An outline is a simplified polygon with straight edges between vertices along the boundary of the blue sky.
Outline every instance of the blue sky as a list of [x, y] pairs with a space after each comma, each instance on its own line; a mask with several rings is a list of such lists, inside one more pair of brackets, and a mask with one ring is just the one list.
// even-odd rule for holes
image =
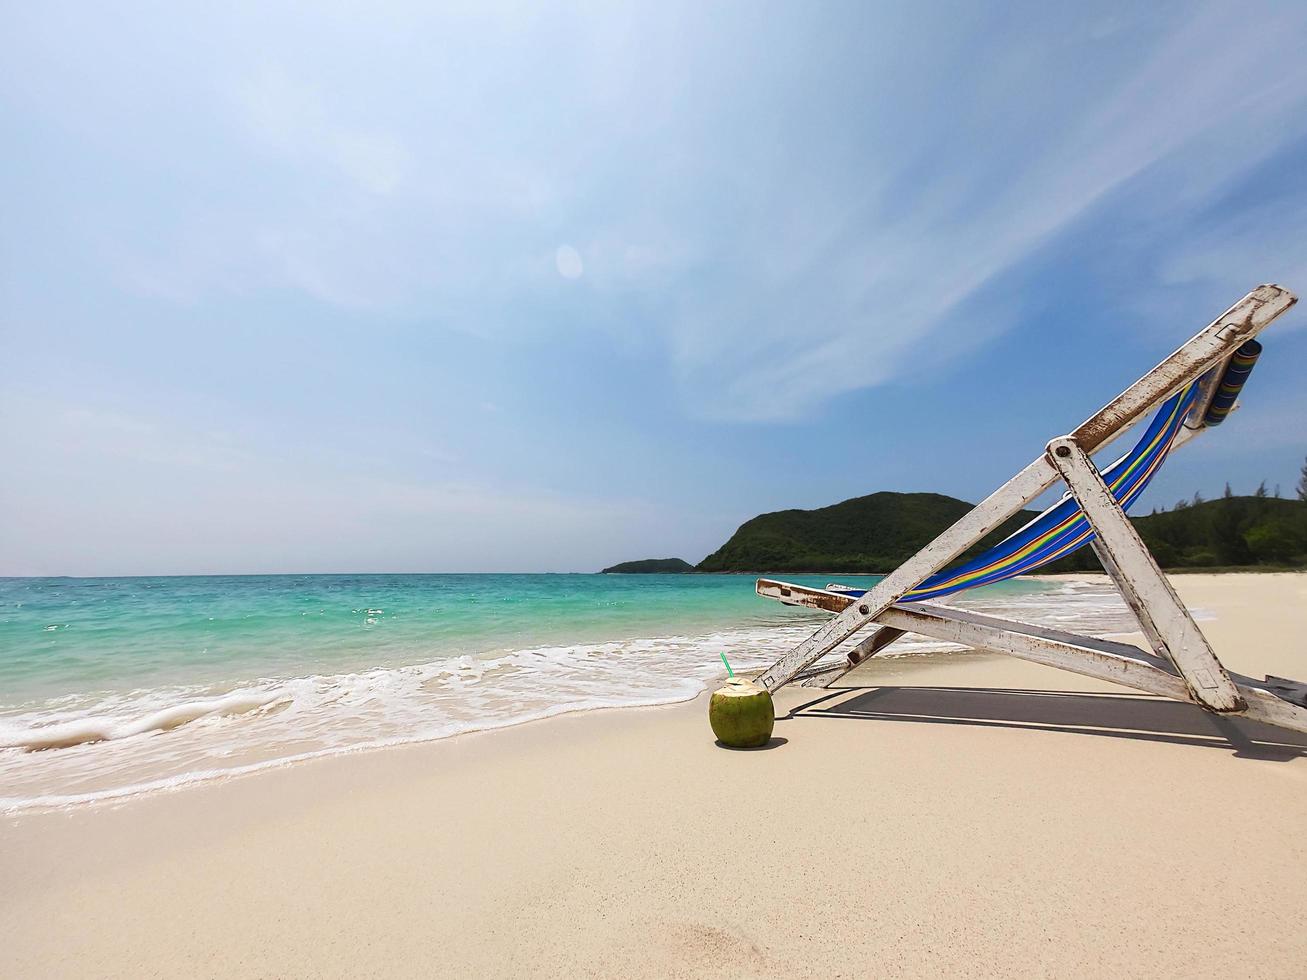
[[[732, 4], [370, 4], [6, 4], [0, 40], [0, 189], [0, 452], [0, 574], [121, 574], [283, 571], [587, 570], [643, 555], [701, 558], [756, 512], [822, 505], [876, 490], [932, 490], [977, 500], [1260, 281], [1307, 293], [1307, 4]], [[1171, 461], [1142, 506], [1269, 481], [1290, 493], [1307, 447], [1307, 315], [1298, 308], [1274, 327], [1241, 412]]]

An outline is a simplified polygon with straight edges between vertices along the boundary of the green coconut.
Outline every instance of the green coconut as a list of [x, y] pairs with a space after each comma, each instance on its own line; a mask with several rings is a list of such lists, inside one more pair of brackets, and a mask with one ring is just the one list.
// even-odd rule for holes
[[754, 748], [767, 744], [772, 734], [775, 718], [772, 698], [768, 691], [751, 681], [741, 678], [733, 678], [712, 694], [709, 707], [709, 718], [713, 732], [722, 744], [736, 748]]

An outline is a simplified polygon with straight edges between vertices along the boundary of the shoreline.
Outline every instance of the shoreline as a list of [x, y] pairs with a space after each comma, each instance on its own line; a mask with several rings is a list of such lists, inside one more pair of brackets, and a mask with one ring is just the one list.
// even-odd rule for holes
[[[381, 751], [338, 755], [124, 801], [0, 818], [0, 974], [19, 976], [172, 974], [338, 976], [596, 975], [665, 976], [994, 975], [1298, 975], [1307, 947], [1299, 921], [1307, 886], [1307, 738], [1204, 714], [1196, 708], [993, 654], [871, 661], [837, 690], [786, 688], [778, 694], [777, 740], [766, 750], [735, 753], [712, 744], [705, 700], [627, 711], [589, 711]], [[1274, 580], [1186, 579], [1177, 586], [1187, 603], [1215, 613], [1202, 627], [1231, 669], [1303, 676], [1292, 638], [1307, 630], [1307, 575]], [[1233, 853], [1274, 859], [1230, 861]]]
[[[157, 795], [188, 791], [232, 779], [243, 779], [332, 758], [364, 755], [505, 730], [571, 716], [632, 709], [646, 710], [681, 705], [703, 697], [724, 675], [700, 681], [705, 685], [693, 693], [665, 693], [646, 700], [626, 703], [564, 704], [544, 706], [532, 714], [501, 719], [482, 719], [456, 731], [420, 735], [406, 734], [294, 753], [286, 756], [259, 758], [232, 767], [194, 770], [151, 776], [138, 782], [65, 794], [45, 794], [29, 798], [5, 801], [0, 790], [0, 819], [117, 805]], [[965, 652], [927, 649], [898, 652], [896, 647], [874, 662], [879, 665], [898, 664], [895, 674], [901, 678], [959, 658], [1001, 660], [1001, 655], [977, 651]], [[1022, 577], [1054, 585], [1071, 582], [1111, 585], [1105, 573], [1078, 572], [1047, 576], [1034, 575]], [[720, 629], [701, 638], [674, 634], [632, 638], [639, 640], [701, 641], [749, 628]], [[1130, 632], [1112, 631], [1100, 634], [1106, 638], [1130, 638]], [[756, 673], [761, 667], [747, 666], [739, 671], [746, 676]], [[932, 646], [948, 644], [922, 640]]]
[[[93, 792], [73, 797], [39, 798], [6, 807], [0, 806], [0, 826], [6, 820], [124, 805], [156, 796], [187, 792], [233, 780], [252, 778], [286, 769], [342, 758], [367, 755], [430, 745], [548, 723], [568, 718], [632, 711], [654, 711], [677, 708], [692, 703], [706, 700], [713, 687], [726, 679], [725, 672], [697, 693], [640, 703], [581, 706], [561, 705], [554, 709], [545, 709], [537, 716], [482, 723], [466, 730], [427, 737], [402, 737], [392, 740], [333, 748], [291, 756], [264, 760], [233, 769], [181, 773], [142, 784]], [[900, 676], [944, 663], [946, 659], [998, 660], [1002, 655], [979, 651], [927, 651], [886, 656], [879, 662], [901, 664]], [[762, 672], [763, 667], [750, 667], [737, 671], [738, 676], [753, 677]]]
[[[702, 699], [707, 690], [684, 698], [640, 704], [605, 705], [589, 707], [568, 707], [536, 717], [509, 720], [499, 724], [488, 722], [482, 726], [445, 735], [361, 744], [266, 760], [235, 769], [183, 773], [147, 784], [93, 793], [86, 796], [50, 802], [39, 799], [0, 809], [0, 826], [7, 819], [19, 819], [105, 807], [114, 807], [159, 796], [190, 791], [221, 784], [229, 780], [240, 780], [334, 759], [375, 754], [490, 734], [527, 726], [538, 725], [574, 716], [629, 711], [644, 711], [671, 708]], [[757, 673], [753, 670], [740, 673]]]
[[[160, 684], [117, 696], [111, 692], [77, 701], [34, 703], [26, 712], [0, 718], [0, 813], [26, 813], [126, 799], [333, 756], [443, 739], [475, 731], [493, 730], [578, 711], [680, 703], [712, 688], [724, 676], [717, 652], [727, 650], [734, 667], [743, 671], [765, 666], [777, 651], [802, 641], [823, 617], [805, 610], [787, 611], [749, 595], [743, 603], [732, 586], [732, 608], [750, 609], [732, 624], [690, 633], [690, 622], [614, 623], [621, 633], [603, 640], [554, 641], [525, 637], [527, 644], [490, 656], [467, 655], [362, 667], [324, 665], [313, 674], [242, 681], [219, 687]], [[1065, 612], [1089, 633], [1120, 629], [1125, 607], [1099, 587], [1053, 582], [1036, 588], [988, 590], [971, 598], [983, 612], [1057, 616]], [[885, 653], [884, 659], [931, 660], [949, 645], [910, 636]]]
[[[365, 756], [375, 753], [501, 731], [565, 717], [632, 708], [642, 710], [678, 706], [703, 697], [723, 676], [699, 680], [704, 686], [692, 693], [664, 693], [646, 700], [626, 703], [560, 704], [546, 706], [529, 715], [469, 722], [467, 728], [432, 734], [406, 734], [294, 753], [287, 756], [260, 758], [232, 767], [185, 771], [149, 777], [142, 781], [66, 794], [46, 794], [26, 799], [5, 801], [0, 791], [0, 819], [118, 805], [160, 794], [183, 792], [232, 779], [242, 779], [338, 757]], [[916, 650], [897, 652], [897, 647], [873, 662], [881, 669], [889, 670], [889, 664], [896, 664], [895, 676], [905, 678], [915, 671], [927, 671], [940, 664], [964, 659], [1004, 660], [1000, 655], [980, 651]], [[1105, 573], [1077, 572], [1054, 575], [1030, 575], [1023, 578], [1055, 585], [1071, 582], [1111, 585]], [[750, 628], [720, 629], [701, 638], [674, 634], [632, 638], [640, 640], [668, 640], [699, 641]], [[1099, 634], [1106, 638], [1131, 638], [1129, 631], [1109, 631]], [[762, 667], [746, 666], [739, 671], [746, 676], [757, 673]], [[1199, 609], [1200, 619], [1205, 621], [1206, 611]], [[1297, 573], [1256, 573], [1290, 575]]]

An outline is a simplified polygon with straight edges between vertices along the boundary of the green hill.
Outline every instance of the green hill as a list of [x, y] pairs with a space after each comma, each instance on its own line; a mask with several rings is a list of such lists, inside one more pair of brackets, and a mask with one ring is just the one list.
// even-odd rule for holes
[[[760, 515], [743, 524], [722, 547], [699, 563], [698, 571], [813, 571], [882, 572], [896, 567], [973, 507], [967, 502], [941, 494], [880, 492], [814, 510], [789, 510]], [[1005, 536], [1033, 516], [1032, 512], [1021, 512], [973, 551], [978, 551]]]
[[[971, 508], [967, 502], [940, 494], [879, 492], [815, 510], [790, 510], [760, 515], [743, 524], [722, 547], [699, 563], [698, 571], [885, 572], [903, 562]], [[1307, 502], [1266, 497], [1228, 497], [1136, 518], [1135, 525], [1164, 568], [1230, 566], [1307, 566]], [[1099, 570], [1092, 549], [1085, 549], [1051, 566], [1048, 571]], [[1022, 511], [968, 553], [972, 555], [1002, 538], [1034, 516], [1034, 511]]]
[[663, 559], [648, 559], [625, 562], [603, 569], [602, 573], [646, 574], [655, 573], [687, 573], [692, 572], [696, 569], [690, 563], [678, 558], [667, 558]]

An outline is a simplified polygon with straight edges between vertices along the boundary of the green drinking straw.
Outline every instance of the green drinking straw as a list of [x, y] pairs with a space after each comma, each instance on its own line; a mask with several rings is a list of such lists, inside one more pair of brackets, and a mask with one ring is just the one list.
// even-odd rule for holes
[[733, 679], [735, 677], [734, 672], [724, 652], [720, 653], [720, 657], [728, 672], [728, 677]]

